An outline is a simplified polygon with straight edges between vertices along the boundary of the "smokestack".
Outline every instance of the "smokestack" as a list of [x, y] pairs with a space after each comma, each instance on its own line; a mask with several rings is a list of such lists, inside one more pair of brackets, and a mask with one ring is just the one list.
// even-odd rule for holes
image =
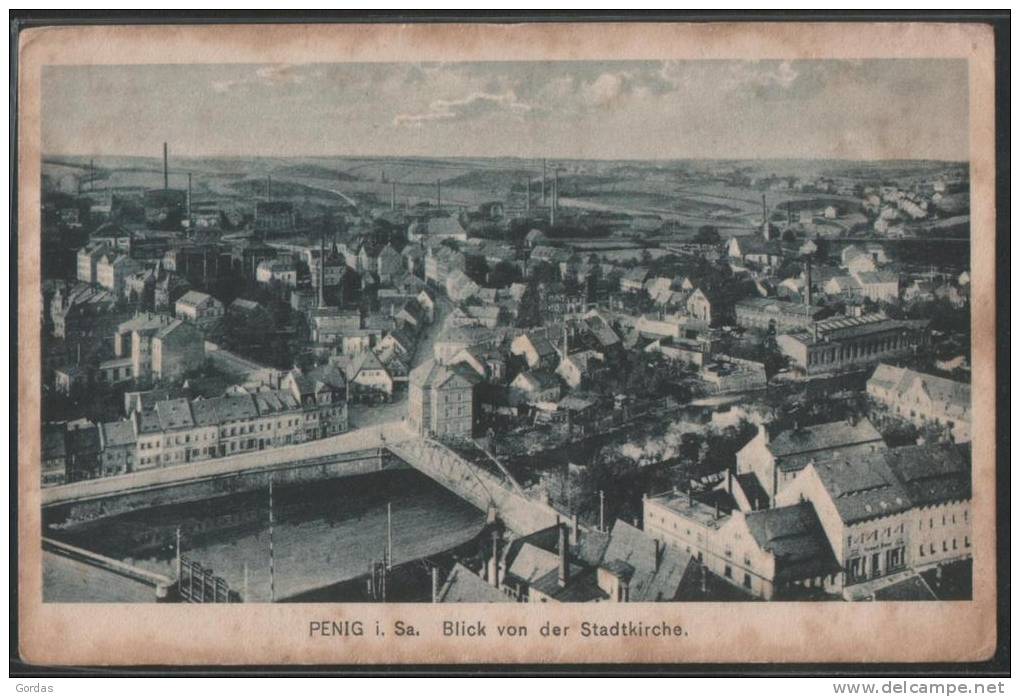
[[809, 308], [812, 303], [812, 268], [810, 255], [806, 257], [806, 284], [805, 303]]
[[391, 210], [396, 210], [396, 182], [391, 182]]
[[437, 199], [437, 209], [441, 209], [441, 180], [437, 179], [436, 181]]
[[189, 222], [189, 228], [191, 224], [192, 214], [192, 173], [188, 171], [187, 180], [188, 181], [187, 188], [187, 215]]
[[532, 181], [529, 175], [527, 182], [526, 205], [526, 211], [530, 212], [531, 206], [531, 193], [532, 195], [531, 188]]
[[94, 179], [95, 177], [94, 160], [90, 158], [89, 173], [89, 190], [90, 192], [94, 190]]
[[163, 142], [163, 163], [164, 185], [164, 190], [168, 190], [169, 187], [168, 182], [168, 146], [167, 142]]
[[558, 526], [559, 538], [559, 575], [558, 582], [560, 587], [564, 587], [569, 582], [569, 566], [567, 554], [567, 530], [565, 525], [561, 524]]
[[267, 176], [267, 201], [272, 201], [272, 183], [271, 176]]
[[542, 205], [544, 206], [546, 202], [546, 191], [547, 169], [547, 163], [545, 158], [543, 158], [542, 165], [541, 195], [542, 199]]
[[554, 174], [553, 197], [553, 206], [554, 210], [558, 208], [558, 198], [559, 194], [558, 185], [558, 167], [554, 169]]
[[768, 221], [767, 213], [766, 198], [765, 193], [762, 193], [762, 200], [763, 224], [766, 224]]
[[499, 531], [494, 528], [491, 533], [492, 539], [492, 543], [491, 556], [489, 562], [489, 571], [488, 573], [490, 586], [491, 585], [497, 588], [500, 586], [498, 575], [499, 567]]

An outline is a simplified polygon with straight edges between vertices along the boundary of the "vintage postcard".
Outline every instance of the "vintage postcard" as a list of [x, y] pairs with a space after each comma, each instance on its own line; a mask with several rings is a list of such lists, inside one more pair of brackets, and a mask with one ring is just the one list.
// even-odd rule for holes
[[20, 35], [18, 87], [19, 641], [22, 659], [40, 665], [945, 662], [986, 660], [996, 648], [994, 87], [992, 30], [979, 24], [532, 24], [85, 26], [29, 29]]

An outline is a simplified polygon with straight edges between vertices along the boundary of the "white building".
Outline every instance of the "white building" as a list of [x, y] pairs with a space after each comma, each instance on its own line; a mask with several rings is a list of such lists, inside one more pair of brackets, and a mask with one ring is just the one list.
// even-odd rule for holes
[[946, 429], [955, 442], [968, 442], [971, 437], [971, 394], [970, 385], [886, 364], [879, 364], [867, 384], [867, 393], [873, 400], [887, 409], [889, 414], [919, 426], [934, 426]]

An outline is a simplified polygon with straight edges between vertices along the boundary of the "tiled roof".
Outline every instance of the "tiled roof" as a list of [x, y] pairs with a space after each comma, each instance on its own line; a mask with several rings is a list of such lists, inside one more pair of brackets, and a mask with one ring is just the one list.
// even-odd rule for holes
[[802, 503], [797, 505], [750, 512], [745, 517], [748, 528], [760, 548], [774, 555], [776, 561], [775, 580], [781, 582], [824, 576], [840, 569], [812, 503]]
[[485, 581], [458, 562], [454, 566], [442, 589], [438, 601], [445, 603], [478, 603], [511, 602], [510, 598], [505, 594]]
[[121, 420], [101, 424], [104, 447], [114, 447], [134, 444], [136, 440], [133, 424], [130, 420]]
[[213, 299], [211, 295], [199, 291], [191, 290], [180, 297], [176, 303], [194, 306], [199, 306]]
[[821, 451], [865, 443], [882, 442], [882, 436], [867, 419], [862, 419], [853, 424], [845, 420], [815, 425], [781, 432], [767, 446], [775, 457], [785, 457], [796, 454]]

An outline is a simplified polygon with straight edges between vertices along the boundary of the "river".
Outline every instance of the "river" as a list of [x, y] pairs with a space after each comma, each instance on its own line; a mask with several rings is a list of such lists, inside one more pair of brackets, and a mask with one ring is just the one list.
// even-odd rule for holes
[[[395, 564], [444, 552], [473, 538], [484, 526], [484, 514], [415, 470], [399, 470], [288, 487], [274, 487], [274, 516], [275, 596], [278, 601], [364, 574], [372, 560], [382, 560], [387, 542], [387, 503], [392, 507], [392, 558]], [[181, 529], [183, 556], [206, 565], [227, 580], [231, 588], [243, 593], [247, 576], [248, 602], [264, 602], [270, 599], [269, 567], [268, 490], [263, 490], [202, 501], [152, 508], [45, 532], [46, 536], [173, 577], [177, 528]], [[114, 601], [95, 584], [102, 583], [105, 574], [95, 573], [84, 576], [62, 573], [52, 554], [44, 557], [44, 599], [54, 601]], [[120, 601], [136, 601], [138, 597], [129, 594]]]

